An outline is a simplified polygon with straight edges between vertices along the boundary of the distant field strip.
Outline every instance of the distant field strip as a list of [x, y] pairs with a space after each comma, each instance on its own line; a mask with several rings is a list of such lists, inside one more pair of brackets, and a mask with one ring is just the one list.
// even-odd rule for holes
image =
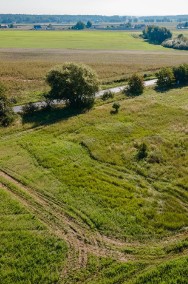
[[0, 48], [44, 48], [67, 49], [86, 49], [93, 50], [91, 49], [112, 50], [138, 50], [169, 51], [161, 46], [149, 44], [142, 39], [138, 37], [141, 32], [124, 32], [92, 31], [28, 31], [0, 31]]

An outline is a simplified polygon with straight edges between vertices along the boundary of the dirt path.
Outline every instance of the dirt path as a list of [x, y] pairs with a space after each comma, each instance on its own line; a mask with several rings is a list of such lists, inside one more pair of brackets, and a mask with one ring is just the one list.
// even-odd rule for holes
[[123, 55], [137, 54], [141, 55], [150, 54], [156, 55], [156, 56], [160, 54], [165, 55], [176, 55], [178, 54], [183, 55], [187, 55], [186, 51], [179, 50], [165, 49], [164, 51], [160, 50], [155, 51], [151, 50], [127, 50], [105, 49], [104, 50], [100, 49], [74, 49], [48, 48], [0, 48], [0, 54], [9, 53], [12, 55], [13, 53], [22, 54], [34, 55], [35, 53], [38, 57], [39, 54], [46, 56], [46, 54], [50, 55], [51, 54], [57, 54], [64, 55], [68, 54], [72, 55], [77, 54], [94, 54], [92, 55], [99, 54], [125, 54]]

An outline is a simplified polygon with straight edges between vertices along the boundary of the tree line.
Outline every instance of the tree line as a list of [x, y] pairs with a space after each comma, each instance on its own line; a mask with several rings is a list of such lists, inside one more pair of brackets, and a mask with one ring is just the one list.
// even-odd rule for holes
[[0, 14], [0, 23], [4, 24], [15, 23], [20, 24], [24, 23], [24, 24], [47, 23], [69, 23], [81, 21], [86, 22], [88, 21], [97, 22], [123, 23], [129, 21], [133, 22], [137, 22], [138, 21], [147, 23], [168, 22], [179, 22], [188, 21], [188, 15], [166, 16], [144, 16], [140, 17], [130, 16], [120, 16], [116, 15], [112, 16], [92, 15], [38, 15], [18, 14]]
[[74, 23], [79, 21], [88, 22], [86, 21], [99, 22], [110, 22], [114, 23], [115, 22], [119, 23], [121, 22], [125, 22], [133, 18], [129, 16], [112, 16], [92, 15], [38, 15], [18, 14], [0, 14], [0, 23], [5, 24], [14, 23], [18, 24], [22, 24], [49, 23]]

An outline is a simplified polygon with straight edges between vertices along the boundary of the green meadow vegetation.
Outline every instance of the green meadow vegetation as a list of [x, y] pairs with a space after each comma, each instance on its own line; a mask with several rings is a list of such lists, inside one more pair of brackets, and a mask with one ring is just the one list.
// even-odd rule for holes
[[0, 247], [0, 275], [1, 283], [57, 283], [60, 273], [65, 261], [67, 248], [65, 242], [50, 234], [45, 225], [38, 220], [35, 215], [28, 210], [16, 200], [16, 198], [9, 193], [4, 187], [0, 186], [0, 240], [1, 238]]
[[[19, 216], [13, 208], [12, 216], [7, 223], [1, 219], [2, 228], [6, 231], [6, 227], [17, 232], [19, 245], [28, 247], [23, 252], [32, 258], [35, 251], [31, 252], [30, 241], [34, 235], [27, 231], [28, 227], [36, 231], [40, 238], [35, 238], [36, 248], [40, 247], [38, 261], [43, 263], [39, 277], [48, 277], [42, 283], [56, 283], [53, 279], [58, 279], [59, 264], [63, 265], [66, 250], [63, 242], [52, 254], [48, 248], [48, 242], [53, 246], [57, 241], [48, 240], [49, 233], [40, 222], [57, 226], [58, 235], [63, 239], [61, 232], [65, 232], [65, 239], [70, 245], [69, 252], [76, 252], [67, 259], [67, 269], [57, 283], [163, 283], [187, 283], [186, 272], [188, 267], [187, 256], [188, 243], [187, 236], [188, 219], [187, 168], [188, 159], [187, 152], [187, 95], [188, 87], [160, 93], [151, 88], [147, 88], [142, 96], [127, 99], [124, 94], [118, 94], [106, 101], [98, 99], [92, 111], [81, 113], [60, 107], [50, 110], [43, 110], [30, 115], [24, 115], [21, 122], [19, 119], [8, 129], [0, 129], [0, 167], [3, 172], [0, 176], [0, 181], [6, 188], [7, 193], [1, 192], [6, 196], [5, 203], [1, 203], [2, 208], [11, 202], [9, 198], [16, 196], [27, 210], [31, 211], [37, 217], [33, 219], [31, 213]], [[17, 246], [13, 246], [9, 256], [10, 262], [3, 274], [4, 280], [8, 279]], [[144, 158], [138, 159], [139, 149], [144, 142], [147, 154]], [[20, 266], [17, 273], [21, 273], [24, 266], [24, 255], [18, 256]], [[11, 237], [5, 237], [1, 251], [7, 246], [10, 250]], [[120, 104], [119, 113], [111, 114], [112, 106], [115, 102]], [[53, 267], [54, 274], [47, 269], [47, 275], [41, 271], [45, 267]], [[27, 239], [20, 244], [20, 234]], [[26, 278], [29, 272], [24, 270], [22, 276]], [[42, 237], [41, 230], [45, 230], [45, 238]], [[38, 273], [33, 270], [33, 277], [37, 277]], [[18, 283], [11, 280], [3, 283]], [[34, 278], [31, 278], [31, 283], [35, 283]], [[13, 222], [18, 217], [19, 222]], [[17, 207], [22, 206], [15, 203]]]

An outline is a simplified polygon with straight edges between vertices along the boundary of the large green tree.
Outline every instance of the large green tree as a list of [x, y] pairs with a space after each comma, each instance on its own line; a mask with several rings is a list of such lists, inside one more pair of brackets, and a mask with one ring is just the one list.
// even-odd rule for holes
[[92, 106], [94, 102], [95, 97], [95, 93], [99, 90], [99, 82], [96, 74], [90, 67], [80, 64], [70, 63], [66, 63], [61, 66], [57, 66], [48, 73], [46, 79], [47, 83], [50, 85], [51, 89], [47, 97], [47, 98], [51, 100], [55, 99], [60, 100], [64, 100], [66, 104], [72, 107], [79, 108], [88, 108]]

